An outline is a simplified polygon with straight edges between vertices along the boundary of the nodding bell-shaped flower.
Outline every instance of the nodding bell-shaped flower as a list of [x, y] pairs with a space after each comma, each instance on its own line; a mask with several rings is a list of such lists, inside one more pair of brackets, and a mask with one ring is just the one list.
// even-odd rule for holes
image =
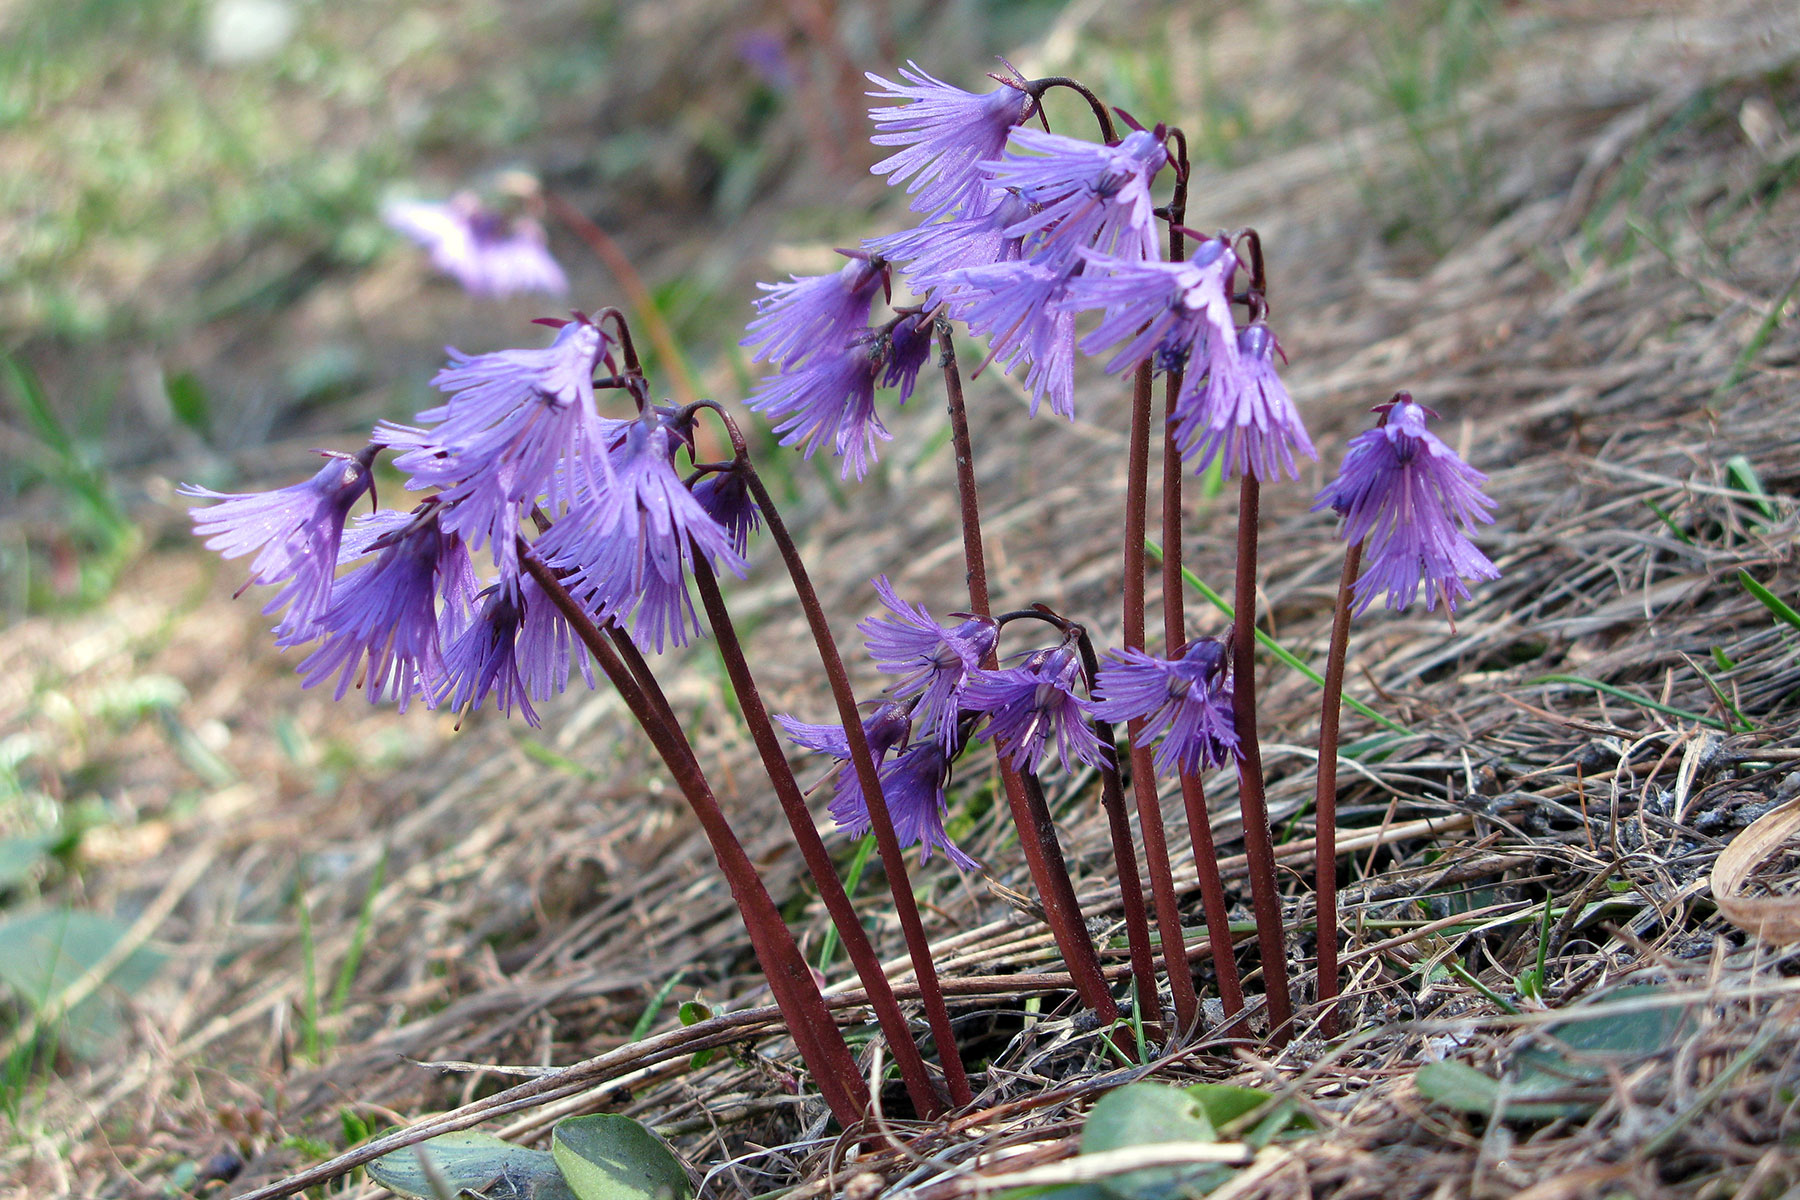
[[444, 505], [443, 528], [464, 538], [472, 550], [490, 541], [503, 573], [514, 570], [515, 541], [521, 518], [540, 502], [553, 514], [574, 501], [579, 491], [601, 489], [612, 477], [604, 440], [620, 424], [597, 416], [592, 378], [609, 351], [608, 340], [597, 326], [582, 317], [563, 325], [550, 346], [539, 349], [510, 349], [471, 357], [451, 348], [451, 361], [432, 381], [450, 399], [417, 415], [424, 429], [383, 422], [376, 437], [402, 451], [394, 465], [410, 474], [409, 489], [436, 488]]
[[305, 687], [312, 687], [335, 675], [339, 678], [333, 697], [341, 700], [353, 682], [362, 687], [372, 704], [389, 697], [403, 713], [414, 697], [435, 708], [445, 681], [436, 598], [441, 593], [452, 598], [444, 619], [453, 628], [460, 623], [459, 603], [473, 592], [473, 571], [465, 546], [439, 527], [439, 507], [429, 500], [405, 524], [382, 535], [369, 549], [379, 557], [337, 580], [331, 603], [312, 630], [324, 640], [298, 666]]
[[1021, 668], [975, 672], [963, 691], [962, 705], [965, 709], [988, 714], [988, 722], [979, 737], [994, 740], [1014, 768], [1022, 772], [1035, 772], [1053, 744], [1065, 771], [1072, 770], [1076, 761], [1098, 768], [1106, 765], [1105, 751], [1087, 721], [1092, 705], [1074, 693], [1074, 686], [1080, 675], [1080, 662], [1073, 647], [1063, 646], [1032, 654]]
[[[795, 744], [807, 750], [835, 758], [841, 766], [832, 774], [833, 797], [829, 805], [835, 816], [840, 810], [859, 814], [866, 825], [867, 814], [844, 727], [837, 724], [810, 724], [783, 714], [774, 717]], [[873, 761], [879, 769], [889, 752], [904, 745], [910, 736], [912, 720], [906, 705], [885, 701], [861, 722]]]
[[602, 491], [585, 494], [535, 545], [550, 565], [569, 571], [568, 590], [600, 617], [621, 620], [635, 609], [634, 631], [659, 653], [668, 645], [682, 646], [699, 628], [687, 589], [687, 575], [696, 554], [704, 555], [713, 568], [742, 576], [746, 565], [734, 545], [733, 534], [707, 511], [686, 487], [674, 467], [674, 453], [688, 436], [675, 417], [654, 407], [627, 424], [610, 451], [614, 484]]
[[993, 648], [998, 638], [993, 620], [974, 616], [949, 629], [937, 623], [923, 606], [907, 604], [897, 596], [885, 575], [873, 581], [873, 585], [892, 616], [867, 618], [857, 626], [864, 632], [869, 653], [883, 671], [904, 676], [891, 689], [897, 698], [918, 697], [911, 712], [919, 738], [937, 740], [948, 749], [956, 741], [959, 700], [966, 680]]
[[1090, 142], [1020, 126], [1013, 131], [1004, 157], [982, 165], [997, 187], [1013, 189], [1034, 211], [1007, 231], [1013, 237], [1043, 236], [1044, 254], [1073, 258], [1082, 247], [1132, 261], [1159, 257], [1150, 181], [1169, 160], [1161, 136], [1149, 130], [1133, 130], [1114, 146]]
[[756, 302], [757, 315], [739, 344], [753, 350], [752, 361], [764, 361], [786, 370], [818, 353], [833, 353], [866, 327], [875, 293], [886, 286], [888, 278], [885, 261], [861, 251], [839, 251], [850, 260], [836, 273], [809, 277], [792, 276], [787, 284], [758, 284], [768, 294]]
[[767, 377], [745, 404], [774, 422], [781, 446], [801, 445], [806, 459], [825, 446], [842, 459], [841, 477], [862, 479], [875, 459], [875, 444], [892, 438], [874, 409], [874, 389], [883, 364], [879, 349], [860, 339], [843, 343], [835, 352], [823, 352], [794, 372]]
[[906, 83], [896, 83], [870, 72], [866, 78], [883, 90], [866, 93], [873, 98], [900, 101], [897, 105], [869, 109], [869, 115], [879, 131], [870, 138], [874, 145], [905, 147], [872, 166], [871, 173], [887, 175], [891, 186], [910, 180], [908, 187], [914, 211], [938, 213], [977, 206], [984, 200], [988, 183], [976, 165], [1000, 155], [1012, 130], [1030, 115], [1036, 103], [1018, 82], [995, 76], [1001, 87], [985, 93], [974, 94], [941, 81], [910, 62], [899, 73]]
[[1284, 474], [1297, 479], [1296, 455], [1315, 460], [1317, 456], [1294, 405], [1272, 362], [1280, 347], [1267, 326], [1259, 321], [1238, 332], [1234, 344], [1220, 340], [1211, 347], [1203, 380], [1190, 368], [1175, 415], [1177, 445], [1196, 473], [1203, 473], [1217, 458], [1224, 478], [1248, 473], [1265, 482]]
[[197, 535], [207, 538], [206, 546], [229, 559], [256, 552], [246, 586], [286, 584], [262, 610], [269, 615], [284, 607], [288, 609], [276, 627], [277, 637], [287, 642], [308, 640], [329, 603], [347, 515], [357, 500], [372, 487], [371, 466], [381, 447], [372, 445], [354, 455], [327, 453], [328, 463], [306, 482], [262, 493], [228, 494], [192, 485], [182, 485], [180, 494], [221, 502], [206, 508], [196, 507], [190, 512]]
[[1072, 282], [1067, 305], [1076, 311], [1104, 309], [1103, 321], [1081, 340], [1081, 349], [1090, 355], [1124, 343], [1105, 367], [1111, 374], [1129, 371], [1148, 358], [1157, 371], [1189, 370], [1196, 385], [1216, 349], [1235, 357], [1237, 335], [1230, 304], [1230, 285], [1239, 262], [1222, 238], [1202, 240], [1188, 261], [1177, 263], [1158, 261], [1135, 262], [1083, 251], [1089, 268]]
[[956, 271], [947, 278], [958, 290], [956, 304], [972, 335], [991, 335], [989, 359], [1005, 371], [1022, 359], [1028, 363], [1025, 385], [1031, 395], [1030, 410], [1035, 417], [1041, 401], [1047, 398], [1054, 414], [1073, 420], [1074, 313], [1063, 302], [1082, 260], [1073, 257], [1059, 264], [1030, 259]]
[[1440, 596], [1450, 612], [1469, 595], [1464, 579], [1499, 579], [1499, 570], [1469, 539], [1476, 523], [1492, 523], [1495, 503], [1480, 490], [1488, 476], [1464, 463], [1453, 449], [1426, 429], [1426, 419], [1437, 415], [1402, 392], [1373, 411], [1383, 414], [1380, 426], [1351, 438], [1339, 477], [1321, 492], [1312, 510], [1333, 509], [1344, 518], [1342, 535], [1347, 543], [1364, 542], [1365, 558], [1362, 573], [1354, 585], [1355, 613], [1365, 612], [1376, 596], [1385, 593], [1389, 610], [1408, 608], [1423, 582], [1427, 612], [1432, 610]]
[[1112, 650], [1099, 668], [1093, 712], [1096, 717], [1113, 723], [1145, 719], [1141, 737], [1160, 740], [1154, 758], [1156, 769], [1167, 777], [1221, 766], [1234, 756], [1239, 742], [1227, 680], [1224, 646], [1214, 639], [1200, 639], [1190, 644], [1179, 659], [1167, 660], [1133, 649]]

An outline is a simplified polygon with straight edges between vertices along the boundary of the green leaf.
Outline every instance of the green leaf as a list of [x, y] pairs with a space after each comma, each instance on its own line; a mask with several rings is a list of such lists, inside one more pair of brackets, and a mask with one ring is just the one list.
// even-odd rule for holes
[[[36, 1010], [56, 1005], [65, 991], [108, 957], [129, 928], [125, 923], [106, 916], [61, 908], [24, 913], [0, 920], [0, 980]], [[162, 954], [139, 946], [110, 971], [103, 988], [80, 1002], [67, 1013], [63, 1037], [79, 1053], [90, 1054], [119, 1029], [113, 995], [131, 993], [146, 986], [164, 961]]]
[[61, 840], [61, 835], [56, 833], [39, 834], [0, 838], [0, 891], [15, 888], [29, 879], [37, 866]]
[[694, 1194], [686, 1169], [661, 1138], [643, 1124], [619, 1114], [600, 1114], [564, 1119], [552, 1130], [552, 1155], [578, 1200], [686, 1200]]
[[1259, 1149], [1279, 1134], [1290, 1129], [1312, 1129], [1315, 1124], [1290, 1101], [1275, 1102], [1275, 1097], [1259, 1089], [1223, 1084], [1201, 1083], [1184, 1088], [1186, 1094], [1198, 1101], [1209, 1120], [1217, 1130], [1271, 1105], [1244, 1135], [1245, 1142]]
[[[422, 1200], [442, 1200], [432, 1177], [453, 1197], [467, 1191], [494, 1200], [575, 1200], [551, 1153], [513, 1145], [489, 1133], [459, 1132], [434, 1137], [418, 1145], [391, 1152], [366, 1164], [370, 1178], [391, 1191]], [[420, 1158], [429, 1157], [429, 1170]]]
[[[1091, 1154], [1131, 1147], [1184, 1142], [1216, 1142], [1216, 1130], [1200, 1100], [1180, 1089], [1155, 1083], [1138, 1083], [1116, 1089], [1102, 1098], [1090, 1113], [1081, 1138], [1081, 1154]], [[1229, 1169], [1211, 1165], [1150, 1168], [1124, 1173], [1099, 1184], [1104, 1194], [1129, 1200], [1149, 1200], [1202, 1195], [1230, 1176]]]
[[165, 390], [174, 416], [185, 426], [203, 438], [210, 436], [211, 427], [210, 404], [205, 388], [196, 375], [190, 372], [182, 372], [165, 377]]
[[[1502, 1079], [1498, 1081], [1467, 1065], [1454, 1062], [1433, 1063], [1420, 1068], [1414, 1081], [1423, 1095], [1447, 1107], [1466, 1112], [1526, 1120], [1580, 1117], [1592, 1112], [1610, 1094], [1609, 1073], [1627, 1070], [1638, 1062], [1673, 1045], [1688, 1025], [1689, 1009], [1671, 1006], [1622, 1013], [1604, 1012], [1576, 1016], [1546, 1028], [1544, 1040], [1534, 1040], [1514, 1054]], [[1646, 986], [1617, 989], [1595, 1003], [1603, 1007], [1605, 1002], [1657, 995], [1660, 988]]]

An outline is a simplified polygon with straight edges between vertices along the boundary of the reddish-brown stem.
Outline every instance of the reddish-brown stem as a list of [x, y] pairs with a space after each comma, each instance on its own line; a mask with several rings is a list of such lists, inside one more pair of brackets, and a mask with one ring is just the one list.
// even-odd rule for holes
[[1347, 549], [1337, 597], [1326, 666], [1319, 738], [1315, 806], [1316, 829], [1317, 999], [1324, 1008], [1320, 1023], [1321, 1032], [1329, 1038], [1339, 1033], [1338, 992], [1338, 956], [1336, 838], [1336, 778], [1342, 694], [1354, 584], [1359, 573], [1363, 544], [1360, 540]]
[[[1133, 788], [1159, 930], [1165, 971], [1169, 978], [1179, 1035], [1195, 1029], [1198, 1018], [1198, 1000], [1187, 958], [1164, 829], [1153, 758], [1142, 734], [1144, 722], [1141, 718], [1128, 722]], [[1123, 639], [1126, 649], [1145, 649], [1145, 551], [1149, 442], [1152, 401], [1151, 365], [1147, 360], [1138, 366], [1134, 380], [1128, 459], [1123, 594]]]
[[[1243, 1008], [1242, 986], [1233, 950], [1229, 916], [1201, 776], [1182, 771], [1180, 782], [1203, 903], [1209, 942], [1223, 1008], [1227, 1016], [1236, 1016]], [[1164, 413], [1161, 582], [1164, 611], [1165, 655], [1174, 661], [1186, 648], [1185, 606], [1182, 573], [1183, 543], [1182, 531], [1183, 463], [1175, 435], [1176, 409], [1186, 374], [1178, 368], [1166, 376]], [[1168, 134], [1176, 146], [1176, 183], [1169, 210], [1169, 256], [1173, 263], [1185, 259], [1184, 220], [1189, 175], [1186, 137], [1178, 128]], [[1239, 1030], [1236, 1023], [1225, 1031], [1228, 1037]]]
[[[1097, 953], [1086, 929], [1052, 823], [1038, 821], [1023, 782], [996, 747], [997, 768], [1033, 883], [1037, 887], [1047, 920], [1077, 988], [1078, 997], [1106, 1023], [1117, 1019], [1118, 1010], [1100, 972]], [[956, 471], [970, 611], [985, 618], [991, 614], [972, 447], [961, 378], [949, 321], [940, 316], [934, 326], [944, 376]], [[981, 666], [992, 670], [997, 664], [997, 652], [991, 650]]]
[[1035, 99], [1041, 98], [1044, 92], [1054, 87], [1060, 87], [1077, 92], [1088, 104], [1099, 126], [1103, 142], [1111, 144], [1117, 140], [1116, 129], [1111, 115], [1105, 105], [1093, 91], [1073, 78], [1059, 76], [1042, 78], [1026, 82], [1022, 88]]
[[755, 953], [801, 1053], [836, 1118], [847, 1128], [857, 1124], [868, 1110], [868, 1095], [855, 1060], [834, 1022], [812, 974], [743, 847], [731, 829], [680, 727], [669, 720], [666, 698], [641, 686], [640, 680], [548, 566], [520, 539], [519, 560], [565, 617], [637, 719], [698, 819], [743, 916]]
[[[1116, 763], [1115, 729], [1108, 721], [1094, 720], [1094, 731], [1105, 751], [1106, 765], [1101, 768], [1102, 798], [1114, 854], [1137, 997], [1138, 1012], [1146, 1023], [1160, 1023], [1162, 1014], [1147, 913], [1121, 780]], [[1085, 628], [1079, 632], [1078, 642], [1090, 688], [1097, 677], [1098, 661]]]
[[873, 830], [938, 1051], [945, 1080], [954, 1105], [961, 1107], [972, 1103], [973, 1098], [911, 886], [904, 852], [897, 837], [861, 721], [856, 701], [832, 631], [797, 548], [759, 474], [745, 458], [744, 475], [771, 536], [779, 548], [818, 649], [849, 745], [853, 767], [866, 803]]
[[867, 992], [917, 1111], [926, 1118], [941, 1115], [942, 1107], [925, 1064], [874, 949], [841, 882], [777, 737], [712, 569], [703, 556], [695, 554], [694, 577], [710, 625], [747, 726], [803, 858], [848, 955]]
[[695, 402], [701, 390], [679, 349], [672, 332], [642, 278], [617, 242], [570, 202], [553, 192], [546, 192], [544, 198], [548, 211], [599, 258], [623, 291], [635, 317], [647, 332], [660, 357], [665, 361], [672, 376], [673, 391], [682, 406]]
[[1291, 1036], [1292, 1005], [1287, 974], [1285, 943], [1274, 865], [1274, 852], [1264, 788], [1257, 723], [1254, 649], [1257, 547], [1260, 495], [1260, 483], [1255, 475], [1246, 471], [1241, 478], [1232, 647], [1234, 717], [1239, 740], [1240, 806], [1272, 1041], [1283, 1046]]

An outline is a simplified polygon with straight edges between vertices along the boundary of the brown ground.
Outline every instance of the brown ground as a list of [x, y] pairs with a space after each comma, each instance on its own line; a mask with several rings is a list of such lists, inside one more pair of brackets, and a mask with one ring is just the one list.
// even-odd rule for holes
[[[1800, 1028], [1787, 946], [1743, 934], [1714, 909], [1708, 875], [1722, 846], [1794, 790], [1800, 749], [1798, 637], [1741, 586], [1740, 570], [1794, 601], [1800, 340], [1791, 316], [1800, 232], [1800, 16], [1787, 4], [1592, 4], [1499, 8], [1494, 59], [1422, 123], [1379, 112], [1237, 164], [1200, 168], [1190, 225], [1261, 228], [1292, 387], [1328, 466], [1374, 402], [1403, 386], [1445, 415], [1445, 435], [1490, 475], [1501, 516], [1483, 541], [1506, 577], [1480, 590], [1452, 628], [1420, 613], [1358, 622], [1349, 692], [1416, 731], [1343, 778], [1348, 923], [1355, 1038], [1335, 1049], [1309, 1036], [1280, 1053], [1202, 1045], [1165, 1073], [1287, 1089], [1324, 1132], [1270, 1148], [1226, 1190], [1239, 1196], [1776, 1195], [1800, 1182], [1793, 1102], [1800, 1085]], [[240, 575], [183, 545], [167, 479], [150, 474], [150, 550], [92, 612], [20, 621], [0, 635], [0, 706], [47, 747], [28, 767], [39, 786], [71, 802], [101, 779], [113, 817], [82, 840], [79, 871], [47, 880], [56, 898], [130, 919], [171, 961], [125, 1008], [130, 1034], [115, 1053], [60, 1061], [11, 1119], [1, 1173], [25, 1194], [176, 1195], [215, 1153], [246, 1160], [233, 1194], [340, 1152], [346, 1113], [379, 1130], [478, 1101], [517, 1081], [499, 1073], [428, 1070], [417, 1061], [552, 1067], [619, 1050], [663, 984], [680, 980], [652, 1029], [676, 1030], [672, 1001], [700, 994], [717, 1011], [767, 1002], [703, 842], [610, 695], [578, 695], [548, 709], [543, 734], [491, 718], [391, 713], [298, 690], [250, 601], [228, 601]], [[998, 604], [1048, 603], [1115, 635], [1124, 389], [1096, 377], [1081, 393], [1081, 424], [1030, 423], [1008, 387], [985, 376], [971, 394]], [[1678, 1042], [1610, 1077], [1592, 1116], [1535, 1123], [1487, 1122], [1428, 1103], [1412, 1083], [1419, 1062], [1441, 1053], [1490, 1069], [1530, 1034], [1460, 978], [1429, 969], [1448, 958], [1504, 997], [1534, 960], [1545, 893], [1576, 914], [1553, 933], [1545, 993], [1551, 1009], [1630, 980], [1700, 1000]], [[692, 1041], [550, 1079], [570, 1096], [483, 1127], [525, 1138], [572, 1111], [622, 1111], [666, 1127], [699, 1172], [743, 1155], [716, 1195], [843, 1179], [806, 1107], [785, 1096], [789, 1046], [747, 1017], [759, 1039], [692, 1071]], [[939, 612], [955, 608], [961, 570], [941, 416], [928, 398], [895, 424], [887, 467], [837, 501], [803, 468], [794, 514], [841, 632], [873, 603], [864, 581], [884, 570]], [[989, 886], [1030, 889], [979, 768], [961, 780], [954, 830], [987, 871], [960, 879], [935, 862], [915, 879], [952, 980], [1056, 970], [1039, 924]], [[1284, 22], [1233, 14], [1209, 26], [1213, 83], [1258, 114], [1337, 112], [1350, 74], [1312, 69], [1359, 53], [1344, 11], [1282, 8]], [[746, 840], [810, 947], [824, 930], [704, 651], [669, 684]], [[1320, 660], [1339, 551], [1307, 504], [1318, 478], [1268, 491], [1262, 580], [1270, 626], [1303, 659]], [[1021, 987], [986, 980], [966, 1012], [989, 1013], [987, 1106], [1091, 1075], [1093, 1039], [1054, 1019], [1022, 1031]], [[930, 1167], [890, 1151], [860, 1165], [934, 1195], [973, 1194], [946, 1170], [1024, 1144], [1018, 1164], [1061, 1156], [1083, 1094], [939, 1130]], [[818, 720], [826, 706], [765, 549], [735, 598], [776, 706]], [[1266, 665], [1263, 737], [1278, 818], [1310, 796], [1317, 690], [1298, 673]], [[1086, 790], [1053, 797], [1091, 916], [1112, 916], [1103, 823]], [[1188, 563], [1216, 587], [1229, 581], [1230, 504], [1201, 505]], [[1390, 924], [1457, 911], [1415, 895], [1465, 887], [1497, 923], [1482, 932]], [[1292, 829], [1291, 918], [1310, 920], [1309, 820]], [[1027, 66], [1057, 65], [1088, 18], [1074, 11]], [[1234, 837], [1235, 786], [1220, 778], [1211, 793], [1221, 837]], [[1167, 41], [1178, 69], [1196, 45], [1192, 22], [1172, 21]], [[342, 1010], [328, 1002], [342, 963], [366, 937]], [[784, 200], [803, 210], [840, 181], [795, 181]], [[131, 687], [180, 696], [132, 722]], [[1770, 499], [1758, 502], [1725, 464], [1745, 457]], [[308, 958], [325, 1008], [308, 1045]], [[1221, 628], [1196, 600], [1189, 627]], [[1599, 680], [1630, 699], [1547, 675]], [[1782, 861], [1758, 886], [1787, 887]], [[1374, 731], [1350, 714], [1346, 739]]]

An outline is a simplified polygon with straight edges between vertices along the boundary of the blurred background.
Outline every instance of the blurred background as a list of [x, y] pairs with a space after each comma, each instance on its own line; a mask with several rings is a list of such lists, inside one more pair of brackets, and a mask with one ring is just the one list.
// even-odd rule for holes
[[[1293, 387], [1326, 461], [1397, 386], [1447, 410], [1446, 436], [1495, 474], [1612, 444], [1602, 414], [1678, 394], [1680, 420], [1743, 383], [1765, 407], [1791, 402], [1800, 115], [1800, 13], [1790, 4], [1604, 0], [741, 0], [442, 0], [3, 0], [0, 20], [0, 1171], [36, 1194], [186, 1195], [251, 1163], [264, 1177], [506, 1080], [425, 1079], [395, 1056], [563, 1063], [674, 1021], [669, 994], [755, 997], [745, 955], [698, 843], [607, 696], [569, 696], [536, 731], [483, 714], [394, 713], [300, 691], [235, 563], [218, 564], [190, 538], [180, 482], [245, 492], [303, 479], [314, 447], [356, 448], [372, 422], [425, 408], [446, 343], [472, 353], [543, 342], [528, 320], [621, 301], [619, 280], [563, 222], [543, 220], [569, 296], [470, 297], [380, 215], [392, 200], [515, 197], [520, 172], [594, 222], [634, 265], [702, 392], [735, 404], [756, 379], [737, 346], [759, 281], [830, 269], [833, 249], [913, 222], [870, 165], [863, 70], [892, 75], [906, 61], [973, 91], [1003, 55], [1029, 75], [1072, 74], [1141, 120], [1186, 128], [1197, 167], [1190, 225], [1261, 228]], [[1117, 538], [1082, 523], [1118, 491], [1120, 397], [1094, 373], [1074, 432], [1025, 423], [1017, 386], [988, 374], [971, 393], [993, 450], [981, 469], [1016, 500], [996, 516], [998, 578], [1078, 611], [1117, 596]], [[844, 631], [870, 602], [865, 581], [883, 569], [952, 589], [960, 577], [938, 400], [890, 421], [900, 436], [867, 485], [844, 485], [824, 462], [780, 467]], [[702, 651], [672, 690], [708, 751], [743, 760], [743, 738], [722, 725], [717, 661]], [[1327, 562], [1272, 588], [1285, 628], [1318, 631], [1336, 568]], [[1502, 550], [1551, 565], [1567, 540], [1515, 506], [1495, 532]], [[796, 635], [762, 572], [740, 591], [749, 628]], [[819, 720], [803, 665], [774, 655], [770, 687]], [[1196, 530], [1196, 569], [1226, 578], [1229, 522]], [[1273, 560], [1305, 518], [1305, 487], [1271, 503]], [[994, 907], [976, 885], [931, 872], [940, 911]], [[1005, 839], [977, 796], [952, 831], [990, 849]], [[1791, 446], [1758, 468], [1772, 494], [1795, 487]], [[1055, 98], [1057, 130], [1091, 137], [1085, 111]], [[1310, 692], [1273, 689], [1301, 730]], [[1531, 476], [1565, 517], [1584, 504]], [[649, 347], [651, 377], [674, 380], [677, 366]]]

